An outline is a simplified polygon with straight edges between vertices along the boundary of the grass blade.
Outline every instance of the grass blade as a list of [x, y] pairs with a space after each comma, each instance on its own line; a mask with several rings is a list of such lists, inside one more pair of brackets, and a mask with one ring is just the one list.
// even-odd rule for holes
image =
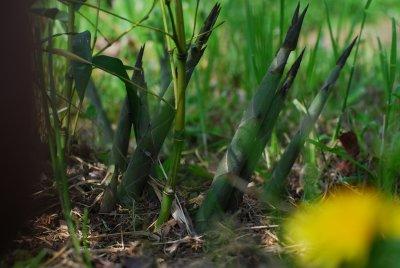
[[354, 77], [355, 69], [358, 57], [358, 54], [362, 37], [366, 21], [368, 9], [372, 2], [372, 0], [368, 0], [363, 11], [363, 16], [361, 24], [359, 33], [359, 37], [356, 46], [353, 61], [351, 68], [348, 82], [344, 99], [343, 101], [341, 113], [339, 117], [339, 121], [336, 128], [335, 132], [333, 136], [333, 140], [337, 140], [336, 139], [339, 135], [344, 114], [347, 108], [347, 104], [351, 87], [352, 87], [353, 77]]
[[387, 133], [388, 128], [391, 124], [392, 118], [392, 98], [394, 86], [395, 78], [396, 80], [397, 68], [397, 34], [396, 21], [393, 17], [392, 20], [392, 37], [391, 46], [388, 75], [389, 77], [387, 92], [387, 108], [385, 124], [385, 133]]
[[324, 0], [326, 14], [328, 26], [331, 43], [334, 51], [334, 55], [336, 59], [338, 56], [338, 45], [333, 33], [333, 29], [330, 17], [330, 13], [328, 5], [326, 1], [327, 0]]

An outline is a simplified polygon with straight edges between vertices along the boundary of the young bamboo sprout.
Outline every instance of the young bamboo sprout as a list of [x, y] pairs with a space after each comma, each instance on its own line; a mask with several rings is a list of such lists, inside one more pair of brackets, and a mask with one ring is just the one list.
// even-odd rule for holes
[[138, 93], [139, 97], [139, 106], [137, 110], [137, 113], [133, 115], [135, 117], [133, 127], [134, 127], [135, 135], [138, 144], [142, 138], [147, 131], [150, 125], [150, 119], [147, 96], [147, 85], [143, 68], [143, 57], [145, 46], [144, 44], [140, 50], [137, 57], [137, 61], [135, 65], [135, 69], [131, 79], [137, 86], [136, 92]]
[[[127, 163], [127, 154], [131, 132], [132, 124], [134, 125], [135, 135], [137, 140], [140, 140], [149, 127], [149, 116], [146, 96], [144, 90], [147, 88], [143, 70], [143, 62], [144, 46], [142, 46], [138, 54], [133, 74], [131, 79], [134, 83], [134, 88], [136, 92], [138, 92], [140, 99], [136, 97], [134, 101], [129, 102], [129, 95], [125, 98], [124, 103], [120, 112], [119, 120], [113, 143], [111, 159], [114, 166], [114, 171], [110, 182], [105, 191], [100, 207], [100, 212], [108, 212], [112, 210], [116, 201], [116, 195], [118, 183], [118, 176], [126, 169]], [[130, 107], [131, 103], [137, 103], [136, 107]]]
[[[152, 121], [148, 129], [139, 143], [137, 148], [131, 158], [122, 179], [121, 184], [118, 188], [118, 197], [123, 204], [131, 204], [132, 199], [139, 199], [153, 166], [157, 164], [157, 158], [165, 139], [171, 128], [175, 115], [175, 110], [171, 106], [164, 102], [160, 102], [159, 111]], [[204, 53], [207, 43], [220, 12], [220, 5], [216, 4], [211, 11], [199, 33], [195, 41], [191, 46], [189, 50], [186, 66], [186, 87], [189, 82], [195, 68], [198, 64]], [[173, 92], [171, 83], [166, 96], [169, 103], [173, 103]]]
[[271, 180], [267, 181], [264, 188], [264, 197], [266, 202], [273, 205], [282, 199], [285, 188], [286, 179], [305, 142], [321, 113], [331, 92], [331, 89], [337, 80], [341, 71], [343, 68], [353, 48], [357, 38], [355, 38], [351, 44], [346, 48], [340, 57], [335, 68], [332, 71], [317, 95], [314, 99], [309, 108], [308, 113], [303, 120], [298, 131], [291, 141], [275, 168], [273, 172]]
[[302, 57], [301, 55], [289, 73], [286, 82], [278, 92], [276, 92], [285, 68], [289, 55], [296, 48], [303, 21], [308, 7], [299, 15], [299, 10], [300, 6], [298, 5], [293, 16], [292, 23], [287, 33], [284, 41], [275, 58], [269, 68], [245, 113], [224, 157], [220, 163], [212, 185], [197, 215], [197, 222], [200, 228], [207, 225], [207, 221], [221, 212], [223, 212], [230, 208], [234, 209], [240, 198], [241, 194], [235, 191], [235, 185], [238, 180], [242, 181], [246, 184], [271, 135], [271, 131], [282, 106], [279, 107], [279, 101], [275, 101], [286, 95], [282, 93], [287, 91], [291, 85], [299, 67]]
[[271, 106], [270, 111], [267, 116], [262, 122], [258, 135], [256, 138], [253, 146], [254, 150], [252, 154], [250, 154], [241, 172], [241, 177], [249, 180], [252, 173], [256, 166], [261, 155], [264, 150], [265, 146], [270, 139], [272, 134], [273, 129], [275, 125], [279, 115], [284, 106], [288, 91], [292, 86], [296, 77], [302, 61], [305, 52], [304, 48], [300, 55], [294, 63], [288, 73], [282, 85], [276, 94], [274, 98]]

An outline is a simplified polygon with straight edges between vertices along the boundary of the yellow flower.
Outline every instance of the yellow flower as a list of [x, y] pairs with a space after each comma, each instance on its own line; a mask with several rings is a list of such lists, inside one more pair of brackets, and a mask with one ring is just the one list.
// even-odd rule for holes
[[317, 203], [303, 206], [287, 221], [284, 227], [287, 241], [293, 247], [297, 249], [300, 263], [307, 267], [339, 267], [342, 263], [350, 264], [354, 267], [361, 267], [365, 265], [373, 241], [377, 236], [390, 237], [400, 237], [400, 207], [399, 205], [389, 201], [379, 194], [371, 191], [362, 193], [357, 193], [353, 191], [339, 192]]

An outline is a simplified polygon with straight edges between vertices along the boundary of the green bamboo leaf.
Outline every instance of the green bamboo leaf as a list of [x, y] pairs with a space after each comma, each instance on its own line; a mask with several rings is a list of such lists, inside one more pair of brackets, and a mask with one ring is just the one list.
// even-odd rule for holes
[[309, 108], [307, 114], [301, 123], [298, 131], [291, 141], [275, 168], [272, 175], [272, 178], [266, 182], [264, 190], [264, 197], [266, 202], [273, 205], [280, 201], [285, 190], [285, 185], [286, 179], [304, 144], [321, 113], [326, 103], [331, 92], [331, 88], [333, 87], [339, 76], [341, 71], [345, 64], [356, 42], [357, 37], [343, 53], [337, 62], [336, 66], [332, 71], [317, 95], [314, 99]]
[[[91, 74], [92, 70], [92, 66], [78, 61], [72, 61], [72, 74], [74, 78], [75, 82], [75, 86], [79, 97], [82, 102], [85, 95], [85, 93]], [[93, 61], [92, 60], [92, 55], [90, 43], [91, 43], [91, 35], [89, 31], [84, 31], [84, 32], [76, 34], [72, 36], [72, 53], [84, 59], [89, 62]]]
[[102, 55], [97, 56], [93, 57], [93, 65], [107, 72], [115, 75], [121, 79], [125, 84], [127, 79], [128, 80], [130, 79], [129, 78], [124, 65], [121, 60], [113, 57]]
[[137, 91], [145, 89], [130, 80], [124, 65], [121, 60], [111, 57], [103, 55], [100, 55], [93, 58], [93, 65], [99, 68], [120, 78], [124, 82], [127, 93], [127, 95], [129, 106], [129, 112], [131, 117], [133, 121], [132, 123], [136, 130], [139, 125], [139, 119], [138, 114], [140, 103]]

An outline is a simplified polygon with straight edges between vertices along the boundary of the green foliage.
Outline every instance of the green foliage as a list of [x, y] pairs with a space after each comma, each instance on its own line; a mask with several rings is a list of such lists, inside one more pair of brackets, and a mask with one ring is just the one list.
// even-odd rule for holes
[[[72, 61], [72, 74], [74, 78], [76, 90], [81, 101], [83, 101], [84, 95], [85, 97], [85, 92], [89, 82], [92, 70], [92, 66], [76, 61]], [[91, 35], [89, 31], [84, 32], [73, 35], [72, 40], [72, 53], [89, 62], [93, 61], [92, 60], [92, 53], [90, 43], [91, 45]]]
[[397, 267], [400, 262], [400, 256], [398, 253], [400, 249], [400, 241], [393, 239], [376, 239], [372, 247], [371, 251], [369, 255], [369, 259], [368, 263], [366, 267], [371, 268], [380, 268], [382, 267], [393, 268]]

